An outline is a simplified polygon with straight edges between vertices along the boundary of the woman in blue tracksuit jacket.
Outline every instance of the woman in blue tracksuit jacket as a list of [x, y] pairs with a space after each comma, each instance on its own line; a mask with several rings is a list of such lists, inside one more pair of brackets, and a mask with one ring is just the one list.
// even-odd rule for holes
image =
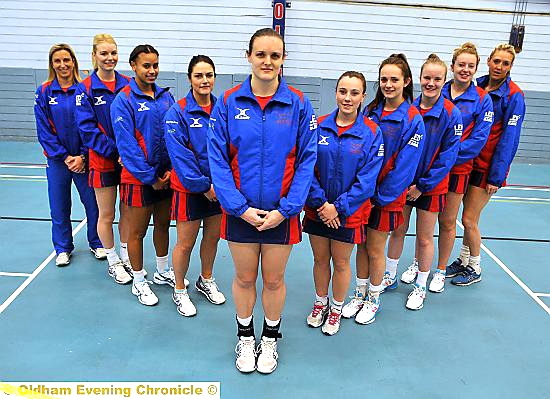
[[94, 69], [93, 73], [81, 82], [77, 87], [75, 117], [83, 143], [88, 147], [88, 163], [89, 167], [88, 184], [94, 189], [99, 210], [98, 233], [105, 249], [109, 266], [108, 273], [117, 284], [125, 284], [131, 282], [131, 268], [126, 247], [127, 239], [127, 223], [126, 218], [127, 206], [120, 202], [120, 218], [118, 226], [120, 238], [120, 258], [115, 249], [113, 227], [117, 194], [117, 187], [120, 183], [121, 166], [118, 161], [118, 156], [110, 115], [110, 106], [117, 93], [128, 84], [130, 78], [115, 71], [118, 60], [118, 51], [116, 43], [113, 37], [107, 34], [97, 34], [93, 40], [92, 59]]
[[500, 44], [493, 49], [487, 61], [489, 71], [488, 75], [478, 78], [477, 85], [488, 92], [493, 102], [494, 120], [486, 143], [474, 161], [473, 169], [470, 177], [468, 190], [464, 198], [464, 206], [462, 218], [464, 223], [464, 236], [463, 243], [469, 250], [461, 261], [456, 270], [458, 274], [450, 282], [456, 285], [465, 286], [481, 281], [480, 251], [481, 247], [481, 234], [478, 226], [482, 211], [492, 196], [500, 188], [505, 186], [508, 173], [519, 144], [521, 129], [526, 110], [524, 94], [518, 85], [510, 79], [510, 74], [515, 58], [515, 52], [514, 47], [508, 44]]
[[[426, 287], [434, 252], [433, 234], [438, 215], [444, 208], [448, 184], [449, 173], [456, 160], [463, 128], [461, 114], [458, 108], [441, 94], [447, 71], [446, 65], [436, 54], [431, 54], [421, 67], [420, 82], [422, 93], [413, 103], [423, 117], [425, 127], [424, 148], [413, 181], [407, 192], [407, 202], [404, 208], [405, 223], [391, 234], [388, 249], [388, 258], [399, 259], [402, 253], [405, 236], [408, 229], [412, 208], [416, 208], [416, 257], [419, 263], [415, 262], [401, 275], [401, 281], [407, 283], [416, 282], [406, 304], [407, 309], [417, 310], [422, 308], [426, 293]], [[440, 280], [437, 276], [432, 280], [439, 285]], [[438, 268], [437, 274], [441, 274]]]
[[[258, 30], [250, 39], [247, 58], [252, 67], [252, 75], [241, 84], [229, 90], [219, 99], [211, 116], [211, 127], [209, 131], [208, 152], [214, 189], [223, 209], [221, 237], [228, 240], [235, 267], [233, 294], [237, 312], [238, 337], [236, 366], [242, 372], [250, 372], [256, 369], [263, 373], [271, 373], [277, 365], [277, 341], [285, 295], [284, 272], [292, 246], [301, 240], [299, 216], [306, 200], [313, 175], [317, 149], [317, 122], [310, 102], [301, 92], [287, 85], [279, 73], [285, 57], [284, 42], [281, 36], [271, 28]], [[256, 297], [256, 281], [261, 257], [263, 287], [262, 300], [265, 317], [257, 364], [252, 313]]]
[[154, 305], [159, 301], [145, 279], [145, 272], [143, 268], [143, 240], [152, 214], [154, 223], [153, 238], [156, 255], [156, 270], [153, 281], [157, 284], [175, 285], [173, 271], [168, 265], [168, 257], [171, 191], [169, 185], [171, 166], [164, 139], [164, 115], [175, 101], [167, 88], [161, 88], [155, 84], [159, 71], [157, 50], [145, 43], [134, 48], [129, 59], [135, 76], [126, 87], [119, 92], [111, 106], [111, 117], [117, 145], [123, 167], [121, 174], [120, 196], [122, 201], [128, 206], [128, 250], [133, 276], [132, 293], [137, 296], [140, 303], [149, 306]]
[[356, 268], [357, 268], [355, 297], [343, 308], [342, 317], [348, 318], [355, 317], [355, 321], [360, 324], [369, 324], [375, 321], [376, 315], [380, 307], [380, 295], [385, 289], [393, 289], [397, 265], [394, 263], [393, 275], [384, 271], [388, 261], [385, 256], [385, 249], [388, 235], [403, 223], [403, 210], [407, 188], [411, 183], [422, 152], [424, 131], [424, 125], [419, 112], [411, 103], [413, 99], [412, 76], [408, 62], [404, 54], [393, 54], [382, 62], [379, 68], [378, 88], [374, 99], [363, 112], [379, 126], [383, 134], [384, 156], [382, 168], [378, 176], [376, 191], [371, 201], [374, 206], [368, 218], [366, 244], [357, 244]]
[[[308, 233], [314, 259], [313, 273], [314, 277], [316, 297], [313, 308], [306, 321], [310, 327], [322, 327], [322, 332], [327, 335], [335, 335], [339, 329], [342, 310], [350, 279], [350, 257], [355, 244], [364, 242], [364, 225], [370, 213], [371, 205], [369, 199], [375, 192], [376, 180], [383, 161], [382, 133], [377, 125], [359, 112], [362, 102], [366, 96], [366, 81], [362, 73], [349, 71], [341, 75], [337, 82], [336, 91], [337, 110], [320, 118], [318, 124], [318, 153], [314, 176], [306, 204], [304, 223], [304, 232]], [[328, 291], [332, 273], [333, 298], [330, 307], [328, 301]], [[331, 274], [331, 258], [334, 270]]]
[[225, 297], [220, 291], [213, 277], [213, 267], [220, 235], [221, 211], [211, 180], [207, 149], [207, 133], [211, 111], [217, 100], [212, 94], [215, 82], [215, 65], [209, 56], [197, 55], [191, 58], [188, 68], [188, 76], [191, 86], [189, 93], [172, 106], [165, 115], [165, 139], [168, 152], [172, 162], [171, 185], [173, 192], [171, 214], [171, 219], [176, 221], [177, 240], [172, 257], [176, 284], [173, 298], [179, 313], [184, 316], [192, 316], [196, 314], [196, 309], [191, 300], [185, 286], [185, 277], [188, 270], [191, 254], [202, 222], [203, 226], [200, 250], [201, 272], [195, 284], [196, 288], [212, 303], [221, 304], [225, 302]]
[[80, 78], [77, 59], [71, 47], [66, 44], [56, 44], [49, 50], [49, 78], [36, 90], [34, 110], [36, 121], [38, 139], [44, 150], [47, 161], [48, 194], [52, 221], [52, 240], [57, 255], [56, 264], [61, 267], [69, 264], [71, 254], [74, 249], [70, 216], [71, 208], [71, 181], [75, 183], [82, 203], [86, 211], [89, 248], [101, 259], [102, 246], [97, 233], [98, 208], [93, 190], [87, 185], [86, 164], [87, 148], [83, 144], [74, 120], [75, 100], [75, 92]]
[[442, 92], [443, 96], [453, 102], [461, 111], [463, 123], [463, 132], [456, 162], [451, 170], [449, 178], [449, 190], [446, 196], [446, 204], [444, 210], [438, 216], [439, 235], [438, 240], [438, 269], [446, 271], [445, 275], [434, 275], [442, 279], [441, 288], [444, 284], [444, 277], [454, 277], [463, 271], [462, 260], [469, 255], [469, 247], [462, 245], [459, 257], [447, 267], [448, 261], [454, 247], [456, 234], [456, 220], [465, 194], [467, 190], [470, 174], [473, 168], [474, 160], [486, 143], [493, 121], [493, 105], [490, 95], [483, 89], [475, 84], [473, 80], [479, 64], [480, 58], [474, 43], [466, 42], [460, 47], [454, 50], [451, 65], [453, 78], [444, 85]]

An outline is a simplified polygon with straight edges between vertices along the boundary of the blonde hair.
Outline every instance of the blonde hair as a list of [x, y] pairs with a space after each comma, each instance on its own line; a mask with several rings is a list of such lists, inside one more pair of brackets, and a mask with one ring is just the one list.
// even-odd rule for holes
[[50, 82], [56, 79], [56, 73], [53, 67], [53, 61], [52, 63], [53, 56], [56, 52], [64, 50], [68, 52], [72, 59], [74, 65], [73, 70], [73, 80], [79, 82], [82, 80], [80, 76], [78, 62], [74, 51], [70, 45], [63, 43], [53, 44], [49, 51], [48, 64], [48, 77], [47, 82]]
[[474, 55], [476, 58], [476, 70], [478, 66], [480, 61], [480, 57], [477, 50], [476, 46], [473, 43], [469, 42], [465, 42], [465, 43], [461, 45], [461, 47], [456, 48], [453, 53], [451, 65], [455, 65], [454, 64], [458, 56], [465, 53]]
[[430, 54], [422, 65], [420, 75], [422, 75], [422, 72], [424, 68], [427, 64], [437, 64], [442, 66], [445, 70], [445, 78], [447, 74], [447, 67], [446, 63], [442, 61], [439, 57], [439, 56], [434, 53], [433, 53], [431, 54]]
[[512, 65], [515, 59], [516, 53], [514, 46], [506, 43], [501, 43], [494, 48], [489, 57], [489, 59], [491, 59], [497, 51], [503, 51], [507, 52], [512, 55]]
[[93, 69], [97, 71], [98, 67], [97, 62], [94, 56], [97, 50], [97, 46], [102, 43], [108, 43], [113, 44], [117, 47], [117, 44], [115, 40], [110, 34], [102, 33], [94, 36], [93, 41], [92, 57], [92, 61]]

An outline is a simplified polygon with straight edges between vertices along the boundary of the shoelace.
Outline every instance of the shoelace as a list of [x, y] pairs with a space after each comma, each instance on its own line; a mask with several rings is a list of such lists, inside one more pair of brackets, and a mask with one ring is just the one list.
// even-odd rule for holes
[[407, 269], [407, 271], [409, 271], [413, 273], [417, 273], [418, 271], [418, 264], [414, 263], [410, 265]]
[[315, 317], [316, 317], [325, 309], [326, 305], [320, 305], [314, 304], [312, 312], [312, 316]]
[[255, 344], [254, 340], [247, 341], [241, 340], [240, 339], [235, 349], [235, 351], [239, 357], [242, 353], [243, 356], [254, 356], [256, 355]]
[[420, 287], [419, 286], [415, 286], [411, 294], [413, 296], [418, 296], [423, 297], [425, 295], [425, 291]]
[[337, 324], [339, 322], [341, 315], [341, 313], [336, 311], [332, 311], [329, 313], [328, 320], [329, 324], [333, 326]]
[[259, 352], [265, 356], [269, 357], [273, 357], [275, 359], [279, 358], [278, 357], [277, 349], [277, 345], [276, 341], [272, 341], [262, 340], [259, 345], [258, 349], [258, 353]]
[[143, 295], [147, 296], [152, 294], [152, 292], [149, 286], [150, 282], [148, 281], [143, 281], [145, 282], [140, 282], [136, 283], [136, 287]]
[[219, 289], [213, 277], [210, 281], [204, 280], [205, 279], [202, 280], [204, 288], [209, 292], [213, 294], [220, 292], [219, 291]]

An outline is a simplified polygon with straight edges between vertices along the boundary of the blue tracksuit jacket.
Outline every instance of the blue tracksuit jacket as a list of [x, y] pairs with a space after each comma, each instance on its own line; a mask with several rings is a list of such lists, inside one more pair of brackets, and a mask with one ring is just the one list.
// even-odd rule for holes
[[276, 209], [286, 218], [299, 214], [304, 206], [311, 183], [317, 152], [317, 123], [312, 106], [303, 93], [287, 85], [284, 78], [280, 78], [280, 84], [275, 94], [262, 111], [251, 89], [249, 77], [245, 82], [225, 92], [222, 98], [218, 100], [211, 116], [211, 127], [209, 131], [208, 152], [211, 174], [217, 196], [225, 212], [237, 217], [243, 214], [250, 206], [268, 211]]

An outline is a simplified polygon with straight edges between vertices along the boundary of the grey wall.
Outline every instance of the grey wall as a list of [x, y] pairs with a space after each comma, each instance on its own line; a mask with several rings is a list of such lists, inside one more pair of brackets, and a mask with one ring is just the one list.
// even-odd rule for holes
[[[38, 85], [46, 79], [48, 71], [19, 68], [0, 68], [0, 81], [4, 82], [0, 87], [0, 140], [36, 140], [36, 133], [33, 110], [34, 93]], [[550, 92], [526, 91], [527, 112], [516, 161], [534, 163], [550, 163], [550, 112]], [[318, 78], [286, 76], [288, 83], [303, 91], [309, 98], [318, 115], [323, 115], [332, 111], [335, 107], [334, 96], [336, 80]], [[189, 89], [186, 73], [174, 72], [160, 72], [159, 85], [171, 87], [173, 95], [178, 99], [184, 97]], [[215, 94], [220, 95], [224, 91], [243, 81], [247, 75], [241, 74], [217, 76]], [[374, 84], [369, 81], [367, 103], [371, 100], [375, 91]]]

